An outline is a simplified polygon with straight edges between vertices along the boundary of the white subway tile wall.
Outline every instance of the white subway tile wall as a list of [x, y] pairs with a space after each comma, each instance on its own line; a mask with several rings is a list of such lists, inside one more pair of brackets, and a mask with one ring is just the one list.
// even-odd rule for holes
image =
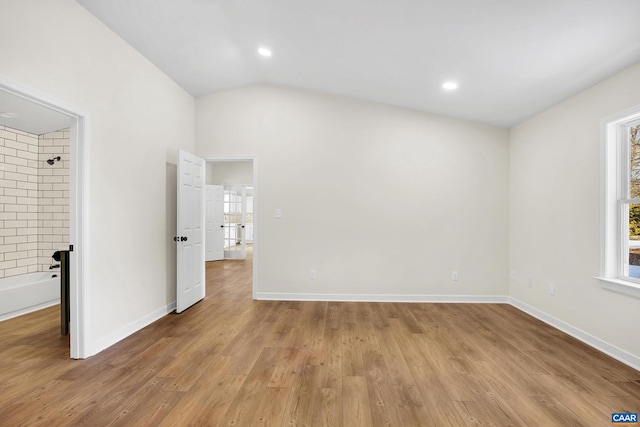
[[[53, 261], [52, 256], [56, 250], [68, 249], [69, 245], [69, 169], [70, 135], [69, 129], [48, 133], [39, 136], [38, 181], [38, 257], [39, 271], [48, 271], [52, 263], [59, 264]], [[60, 161], [55, 160], [52, 166], [48, 164], [46, 160], [55, 159], [60, 156]]]
[[[70, 143], [68, 130], [48, 133], [40, 136], [7, 127], [0, 126], [0, 278], [38, 271], [49, 271], [54, 250], [68, 249], [69, 239], [69, 155]], [[49, 165], [46, 160], [59, 156], [61, 160]]]

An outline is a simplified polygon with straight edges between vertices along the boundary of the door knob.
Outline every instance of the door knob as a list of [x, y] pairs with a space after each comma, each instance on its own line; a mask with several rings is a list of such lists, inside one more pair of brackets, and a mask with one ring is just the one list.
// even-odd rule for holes
[[220, 225], [221, 228], [224, 228], [224, 225]]
[[180, 241], [179, 240], [179, 237], [175, 237], [172, 239], [176, 242]]
[[189, 239], [185, 236], [183, 236], [179, 239], [182, 241], [186, 241]]

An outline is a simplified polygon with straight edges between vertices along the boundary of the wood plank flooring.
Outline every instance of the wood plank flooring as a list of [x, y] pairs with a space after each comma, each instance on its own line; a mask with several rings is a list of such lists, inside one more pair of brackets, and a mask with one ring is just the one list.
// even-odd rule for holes
[[207, 298], [181, 315], [171, 314], [87, 361], [68, 360], [68, 340], [59, 336], [57, 306], [0, 323], [0, 426], [255, 426], [589, 426], [610, 425], [612, 411], [640, 412], [640, 373], [507, 305], [302, 302], [251, 301], [251, 259], [215, 262], [207, 264]]

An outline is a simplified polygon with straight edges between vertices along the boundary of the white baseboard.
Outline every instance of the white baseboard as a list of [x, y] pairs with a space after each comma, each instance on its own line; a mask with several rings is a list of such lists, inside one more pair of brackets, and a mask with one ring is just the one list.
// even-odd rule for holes
[[401, 294], [397, 295], [389, 294], [321, 294], [295, 293], [271, 293], [259, 292], [255, 294], [257, 300], [301, 301], [363, 302], [404, 302], [427, 303], [509, 303], [508, 297], [497, 295], [476, 295], [472, 296], [466, 295], [413, 295]]
[[532, 316], [575, 338], [596, 349], [633, 368], [640, 371], [640, 357], [634, 355], [573, 326], [565, 322], [520, 301], [510, 296], [509, 301], [511, 305]]
[[176, 309], [176, 302], [172, 302], [166, 306], [162, 307], [147, 315], [127, 325], [94, 342], [91, 347], [89, 356], [92, 356], [131, 335], [168, 314]]

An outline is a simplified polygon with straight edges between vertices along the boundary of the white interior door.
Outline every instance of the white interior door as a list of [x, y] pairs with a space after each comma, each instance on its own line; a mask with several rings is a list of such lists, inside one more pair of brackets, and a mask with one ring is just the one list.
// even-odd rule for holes
[[183, 150], [179, 150], [178, 155], [177, 180], [177, 235], [174, 239], [177, 245], [177, 267], [176, 312], [180, 313], [205, 297], [205, 172], [205, 161]]
[[206, 261], [222, 260], [224, 257], [224, 208], [223, 204], [224, 188], [222, 185], [206, 185], [206, 201], [207, 205], [206, 212]]

